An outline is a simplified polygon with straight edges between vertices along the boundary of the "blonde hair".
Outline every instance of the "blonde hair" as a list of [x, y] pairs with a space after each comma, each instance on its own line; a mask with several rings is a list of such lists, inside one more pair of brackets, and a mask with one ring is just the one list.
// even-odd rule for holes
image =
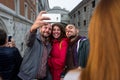
[[88, 35], [89, 33], [90, 47], [90, 51], [87, 65], [85, 69], [83, 71], [81, 75], [81, 79], [79, 80], [120, 80], [120, 30], [120, 0], [101, 0], [97, 7], [96, 8], [92, 17], [91, 22], [90, 20], [89, 30]]

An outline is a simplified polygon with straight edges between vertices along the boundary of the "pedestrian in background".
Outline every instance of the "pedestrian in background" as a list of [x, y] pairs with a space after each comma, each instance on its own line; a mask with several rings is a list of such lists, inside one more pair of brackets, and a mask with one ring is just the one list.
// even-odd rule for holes
[[50, 58], [49, 56], [48, 62], [50, 69], [50, 71], [52, 75], [52, 80], [60, 80], [61, 73], [62, 73], [64, 69], [65, 63], [66, 54], [68, 45], [68, 39], [66, 37], [65, 33], [65, 29], [62, 24], [58, 23], [54, 23], [52, 26], [52, 49], [50, 53]]
[[[22, 80], [31, 80], [35, 79], [42, 80], [51, 80], [48, 77], [48, 68], [47, 64], [48, 66], [47, 62], [48, 56], [51, 50], [51, 46], [50, 42], [49, 37], [51, 34], [52, 28], [51, 24], [43, 21], [44, 20], [48, 20], [49, 18], [44, 16], [44, 17], [41, 15], [46, 13], [45, 11], [41, 11], [36, 19], [34, 23], [31, 27], [29, 32], [27, 33], [25, 41], [27, 48], [25, 50], [24, 54], [25, 54], [23, 58], [22, 65], [21, 63], [20, 71], [18, 75]], [[37, 35], [37, 28], [39, 32], [38, 33]]]
[[22, 58], [17, 48], [13, 46], [10, 47], [5, 45], [8, 43], [7, 34], [3, 29], [0, 29], [0, 73], [1, 79], [6, 80], [17, 80], [17, 73], [18, 75], [20, 65], [22, 61]]

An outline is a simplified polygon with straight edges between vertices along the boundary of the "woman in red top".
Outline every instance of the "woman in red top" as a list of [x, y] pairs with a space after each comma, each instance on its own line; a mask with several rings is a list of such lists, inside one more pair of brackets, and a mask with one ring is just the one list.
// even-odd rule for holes
[[49, 59], [48, 60], [48, 64], [50, 68], [50, 71], [52, 75], [52, 80], [60, 80], [61, 72], [62, 74], [65, 64], [66, 53], [68, 45], [68, 40], [65, 35], [65, 30], [63, 26], [59, 23], [56, 23], [52, 25], [53, 30], [52, 31], [52, 48]]

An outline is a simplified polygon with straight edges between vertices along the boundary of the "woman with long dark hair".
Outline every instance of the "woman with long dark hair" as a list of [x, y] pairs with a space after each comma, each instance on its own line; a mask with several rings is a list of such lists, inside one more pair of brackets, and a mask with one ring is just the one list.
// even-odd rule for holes
[[65, 35], [65, 30], [63, 26], [61, 25], [63, 24], [57, 23], [56, 23], [52, 25], [52, 48], [49, 59], [48, 60], [49, 68], [50, 66], [50, 71], [52, 75], [52, 80], [60, 80], [61, 72], [62, 74], [65, 64], [66, 53], [68, 45], [68, 40]]

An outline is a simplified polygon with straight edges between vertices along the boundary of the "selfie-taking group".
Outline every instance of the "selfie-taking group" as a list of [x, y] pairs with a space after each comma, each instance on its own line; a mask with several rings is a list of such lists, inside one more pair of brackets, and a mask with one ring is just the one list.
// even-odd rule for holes
[[[120, 23], [119, 25], [120, 19], [119, 15], [120, 13], [120, 0], [100, 0], [93, 13], [91, 17], [88, 29], [88, 37], [83, 36], [79, 34], [80, 30], [79, 31], [80, 28], [74, 24], [70, 23], [65, 25], [61, 22], [61, 16], [62, 15], [53, 13], [49, 14], [45, 11], [41, 11], [36, 18], [36, 19], [28, 31], [25, 36], [24, 43], [25, 47], [24, 51], [24, 55], [22, 56], [18, 49], [12, 36], [8, 36], [6, 32], [2, 29], [0, 28], [0, 80], [120, 80], [120, 57], [119, 59], [120, 53], [120, 35], [119, 37]], [[1, 27], [5, 27], [4, 26], [0, 26]]]

